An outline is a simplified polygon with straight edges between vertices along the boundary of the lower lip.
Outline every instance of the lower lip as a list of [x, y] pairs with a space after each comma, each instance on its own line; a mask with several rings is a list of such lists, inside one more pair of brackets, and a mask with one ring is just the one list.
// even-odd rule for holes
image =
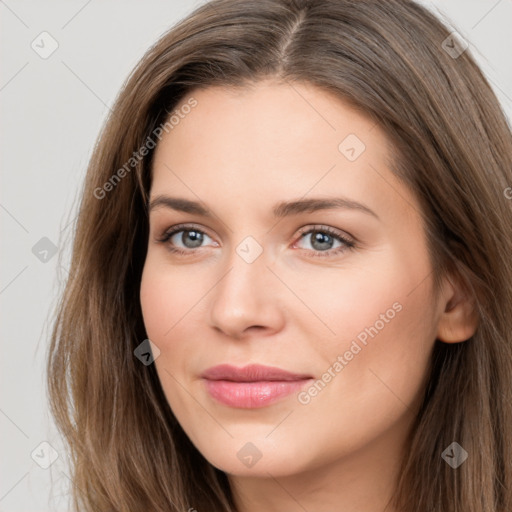
[[212, 397], [223, 404], [233, 407], [242, 408], [260, 408], [271, 404], [292, 393], [300, 390], [304, 385], [313, 379], [306, 379], [291, 381], [268, 381], [246, 382], [237, 382], [222, 380], [205, 380], [207, 390]]

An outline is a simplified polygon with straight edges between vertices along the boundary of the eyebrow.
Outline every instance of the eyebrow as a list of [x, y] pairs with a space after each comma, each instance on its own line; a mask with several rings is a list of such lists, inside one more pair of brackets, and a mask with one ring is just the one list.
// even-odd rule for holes
[[[332, 198], [317, 198], [303, 199], [281, 202], [275, 205], [273, 209], [273, 214], [275, 218], [282, 218], [303, 213], [309, 213], [320, 210], [335, 209], [347, 209], [360, 211], [379, 219], [378, 215], [372, 210], [364, 204], [345, 198], [334, 197]], [[157, 208], [164, 207], [174, 210], [206, 217], [213, 217], [211, 211], [204, 207], [201, 203], [183, 198], [179, 198], [162, 195], [158, 195], [148, 203], [148, 212]]]

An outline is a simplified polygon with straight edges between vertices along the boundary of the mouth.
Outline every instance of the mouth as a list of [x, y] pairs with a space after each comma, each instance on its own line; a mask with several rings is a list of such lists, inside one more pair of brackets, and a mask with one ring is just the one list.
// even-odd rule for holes
[[260, 408], [271, 404], [293, 393], [297, 392], [313, 379], [311, 375], [293, 373], [279, 368], [252, 364], [242, 368], [224, 364], [210, 368], [201, 375], [205, 383], [206, 389], [212, 398], [225, 405], [237, 408]]

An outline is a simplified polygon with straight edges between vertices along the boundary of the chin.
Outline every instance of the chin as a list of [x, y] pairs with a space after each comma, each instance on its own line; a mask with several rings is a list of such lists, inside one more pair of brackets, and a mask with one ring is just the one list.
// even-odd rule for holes
[[[238, 438], [233, 440], [227, 445], [218, 444], [215, 449], [200, 450], [202, 454], [213, 466], [229, 475], [238, 476], [249, 476], [265, 478], [290, 476], [307, 470], [310, 465], [306, 459], [300, 447], [291, 445], [286, 446], [276, 446], [271, 442], [263, 437], [259, 439], [253, 437], [251, 441], [243, 441]], [[302, 457], [298, 460], [297, 455], [301, 453]]]

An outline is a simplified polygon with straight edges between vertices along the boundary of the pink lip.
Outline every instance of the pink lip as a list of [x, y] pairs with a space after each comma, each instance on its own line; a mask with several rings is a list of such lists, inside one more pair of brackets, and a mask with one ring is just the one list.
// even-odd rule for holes
[[228, 406], [242, 408], [257, 408], [266, 406], [301, 388], [313, 378], [309, 375], [292, 373], [278, 368], [254, 364], [241, 368], [224, 364], [207, 369], [201, 376], [205, 381], [207, 391], [216, 400]]

